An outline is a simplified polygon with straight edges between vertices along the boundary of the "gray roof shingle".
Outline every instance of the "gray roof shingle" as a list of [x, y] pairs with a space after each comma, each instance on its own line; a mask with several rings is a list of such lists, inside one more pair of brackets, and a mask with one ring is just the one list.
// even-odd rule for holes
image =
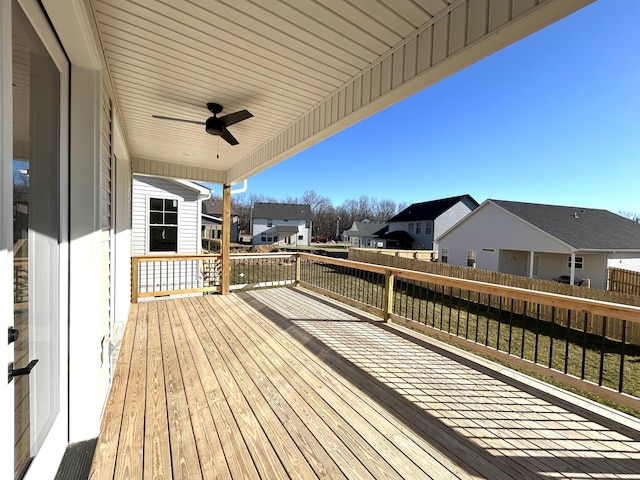
[[380, 223], [365, 221], [367, 222], [354, 222], [356, 230], [350, 229], [344, 232], [347, 236], [354, 237], [361, 237], [372, 236], [386, 225], [385, 223]]
[[497, 200], [490, 201], [574, 248], [585, 250], [640, 250], [640, 224], [605, 210], [580, 207], [548, 205]]
[[312, 220], [312, 215], [310, 205], [306, 204], [290, 204], [270, 203], [254, 202], [252, 217], [255, 219], [276, 219], [299, 220]]
[[411, 221], [434, 220], [457, 203], [467, 197], [477, 208], [478, 204], [470, 195], [466, 194], [458, 196], [418, 203], [414, 203], [390, 219], [387, 223], [398, 222]]

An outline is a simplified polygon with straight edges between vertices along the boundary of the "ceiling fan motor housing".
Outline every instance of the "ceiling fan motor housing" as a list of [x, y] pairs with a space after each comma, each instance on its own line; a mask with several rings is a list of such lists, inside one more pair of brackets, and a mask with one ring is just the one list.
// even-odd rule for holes
[[205, 127], [206, 132], [212, 135], [222, 135], [224, 126], [222, 121], [218, 117], [212, 116], [214, 117], [210, 117], [206, 120]]

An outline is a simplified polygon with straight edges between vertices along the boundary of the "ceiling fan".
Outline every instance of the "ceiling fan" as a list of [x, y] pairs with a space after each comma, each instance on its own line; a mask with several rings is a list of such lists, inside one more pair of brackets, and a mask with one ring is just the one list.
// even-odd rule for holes
[[178, 118], [169, 117], [157, 115], [152, 115], [152, 118], [190, 123], [200, 125], [204, 125], [207, 133], [214, 135], [219, 136], [231, 145], [236, 145], [239, 143], [233, 135], [229, 131], [227, 127], [234, 124], [252, 117], [253, 116], [249, 111], [245, 110], [239, 111], [219, 117], [216, 115], [224, 110], [221, 104], [214, 103], [207, 103], [207, 108], [214, 115], [208, 118], [205, 122]]

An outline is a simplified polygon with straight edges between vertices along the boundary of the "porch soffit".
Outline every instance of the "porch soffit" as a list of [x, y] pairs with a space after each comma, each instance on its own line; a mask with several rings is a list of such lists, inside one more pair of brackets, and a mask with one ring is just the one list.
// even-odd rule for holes
[[[266, 2], [200, 0], [171, 2], [152, 0], [91, 0], [96, 24], [135, 172], [231, 185], [247, 178], [368, 116], [436, 82], [499, 49], [594, 1], [590, 0], [273, 0]], [[153, 119], [152, 114], [203, 121], [210, 115], [204, 104], [214, 101], [224, 106], [223, 114], [247, 109], [255, 116], [229, 128], [241, 144], [234, 146], [205, 133], [203, 126]]]

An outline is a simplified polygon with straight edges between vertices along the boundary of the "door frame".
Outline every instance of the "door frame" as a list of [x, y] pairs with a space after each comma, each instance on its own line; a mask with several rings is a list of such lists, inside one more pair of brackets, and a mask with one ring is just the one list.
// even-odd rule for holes
[[[59, 389], [60, 409], [48, 433], [25, 475], [25, 480], [53, 477], [56, 471], [68, 442], [68, 350], [69, 244], [68, 240], [69, 222], [68, 214], [69, 208], [69, 89], [70, 73], [69, 62], [51, 26], [36, 0], [17, 0], [60, 72], [60, 188], [59, 223], [60, 232], [59, 269], [56, 280], [59, 286], [58, 307], [59, 338], [58, 363], [60, 367], [59, 376]], [[0, 274], [7, 279], [13, 270], [12, 228], [12, 192], [13, 188], [12, 173], [13, 146], [12, 105], [12, 0], [0, 0], [0, 25], [2, 33], [0, 40], [0, 99], [0, 111], [2, 118], [0, 125], [2, 148], [0, 158], [2, 194], [2, 212], [0, 216], [0, 229], [2, 236], [0, 247]], [[2, 443], [0, 478], [13, 478], [14, 454], [13, 415], [7, 418]], [[2, 288], [0, 314], [3, 319], [2, 328], [6, 329], [13, 324], [13, 288]], [[0, 407], [5, 412], [14, 412], [13, 383], [3, 383], [0, 395]], [[13, 361], [13, 346], [3, 342], [1, 361], [6, 363]]]
[[[12, 15], [11, 1], [0, 0], [0, 196], [0, 278], [7, 279], [13, 276], [13, 197], [12, 160], [13, 153], [12, 90]], [[4, 434], [0, 436], [0, 478], [14, 478], [14, 416], [8, 417], [3, 415], [0, 424]], [[0, 321], [3, 334], [13, 323], [13, 287], [9, 288], [0, 288]], [[14, 412], [14, 392], [13, 385], [0, 381], [0, 412]], [[13, 360], [13, 346], [2, 340], [0, 351], [0, 365], [6, 365]]]

